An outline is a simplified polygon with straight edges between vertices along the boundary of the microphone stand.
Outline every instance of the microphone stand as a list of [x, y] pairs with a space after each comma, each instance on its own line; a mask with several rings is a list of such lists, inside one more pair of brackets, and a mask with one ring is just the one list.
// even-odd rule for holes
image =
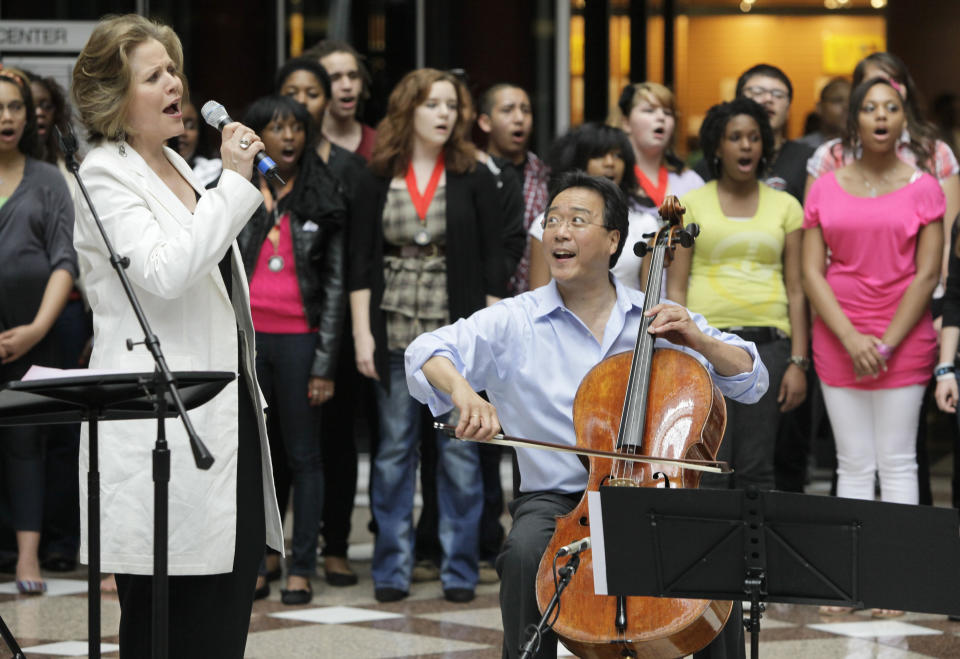
[[552, 627], [552, 623], [548, 624], [547, 621], [559, 604], [562, 593], [567, 586], [580, 564], [580, 556], [579, 552], [572, 555], [567, 562], [558, 572], [560, 578], [555, 592], [547, 608], [537, 626], [529, 632], [529, 638], [521, 649], [520, 659], [530, 659], [539, 649], [543, 632]]
[[[109, 254], [109, 258], [144, 333], [144, 341], [126, 340], [127, 350], [143, 343], [154, 358], [155, 367], [152, 391], [156, 404], [158, 427], [153, 457], [152, 472], [154, 484], [154, 564], [152, 606], [152, 659], [166, 659], [168, 655], [168, 488], [170, 476], [170, 454], [165, 435], [165, 418], [169, 397], [186, 431], [197, 469], [208, 470], [215, 460], [194, 429], [179, 392], [176, 380], [169, 368], [160, 347], [159, 338], [154, 334], [125, 272], [130, 263], [129, 257], [121, 257], [115, 252], [82, 179], [79, 174], [79, 165], [74, 157], [77, 150], [76, 137], [71, 133], [64, 135], [55, 127], [67, 167], [72, 173], [89, 208]], [[100, 588], [99, 583], [100, 553], [98, 448], [95, 433], [91, 433], [89, 443], [88, 491], [92, 493], [88, 507], [88, 527], [89, 579], [88, 614], [90, 657], [100, 658]]]

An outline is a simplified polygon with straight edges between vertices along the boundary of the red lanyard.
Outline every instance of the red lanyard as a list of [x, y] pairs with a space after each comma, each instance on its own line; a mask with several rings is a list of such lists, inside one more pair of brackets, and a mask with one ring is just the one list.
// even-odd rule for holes
[[427, 212], [434, 196], [445, 167], [445, 160], [443, 151], [441, 151], [438, 157], [434, 168], [426, 189], [422, 196], [419, 192], [416, 177], [412, 162], [408, 165], [408, 169], [405, 178], [407, 188], [413, 204], [421, 223], [425, 223]]
[[635, 172], [639, 183], [647, 195], [655, 204], [658, 208], [662, 204], [665, 198], [668, 184], [668, 174], [667, 170], [663, 165], [659, 168], [657, 184], [655, 188], [653, 184], [641, 170], [639, 165], [635, 165]]

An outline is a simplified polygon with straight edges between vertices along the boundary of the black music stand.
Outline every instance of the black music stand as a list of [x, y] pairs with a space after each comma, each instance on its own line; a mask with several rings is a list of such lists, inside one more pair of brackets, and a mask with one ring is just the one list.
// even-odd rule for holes
[[[89, 422], [88, 509], [88, 652], [91, 659], [100, 658], [100, 561], [98, 435], [98, 421], [158, 418], [158, 431], [153, 463], [154, 493], [154, 543], [153, 634], [166, 640], [168, 590], [167, 565], [169, 455], [164, 432], [164, 419], [177, 417], [171, 394], [156, 373], [124, 373], [91, 375], [9, 382], [0, 393], [0, 426]], [[175, 382], [187, 410], [208, 402], [237, 376], [229, 371], [174, 372]], [[162, 397], [157, 391], [166, 391]]]
[[751, 616], [744, 624], [751, 633], [751, 657], [758, 657], [760, 619], [764, 601], [806, 604], [828, 604], [960, 615], [960, 516], [955, 509], [938, 508], [789, 493], [734, 490], [631, 488], [602, 487], [591, 501], [591, 534], [595, 565], [605, 561], [606, 581], [597, 585], [611, 595], [737, 600], [747, 597], [751, 602]]

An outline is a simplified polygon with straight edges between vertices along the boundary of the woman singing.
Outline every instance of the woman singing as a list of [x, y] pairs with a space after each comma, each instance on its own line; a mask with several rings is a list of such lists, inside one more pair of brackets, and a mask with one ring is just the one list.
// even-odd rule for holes
[[817, 316], [813, 329], [813, 361], [822, 383], [824, 399], [836, 441], [838, 465], [837, 495], [873, 500], [875, 476], [879, 474], [881, 497], [884, 501], [916, 504], [918, 500], [915, 437], [922, 396], [935, 362], [936, 340], [928, 302], [938, 279], [945, 197], [935, 178], [898, 158], [897, 140], [912, 117], [896, 87], [880, 76], [861, 83], [852, 93], [848, 122], [848, 148], [862, 153], [849, 164], [817, 179], [806, 198], [802, 259], [804, 287]]
[[[216, 460], [210, 470], [197, 470], [180, 422], [166, 422], [172, 462], [169, 490], [170, 655], [180, 657], [243, 657], [256, 576], [265, 543], [282, 549], [282, 534], [275, 499], [262, 406], [254, 368], [253, 331], [244, 271], [234, 239], [264, 199], [251, 180], [254, 154], [265, 148], [255, 132], [236, 122], [224, 127], [221, 154], [224, 170], [217, 187], [206, 191], [183, 159], [163, 143], [184, 131], [181, 113], [184, 85], [181, 43], [172, 29], [129, 14], [100, 21], [77, 60], [73, 80], [74, 103], [94, 145], [80, 171], [115, 251], [129, 259], [128, 276], [172, 370], [239, 371], [240, 376], [207, 404], [191, 412], [193, 424]], [[121, 612], [120, 647], [122, 656], [149, 657], [151, 636], [152, 506], [151, 453], [157, 422], [148, 420], [103, 424], [100, 434], [103, 569], [116, 573]], [[79, 205], [75, 242], [94, 318], [95, 339], [90, 367], [144, 372], [154, 369], [153, 359], [142, 346], [128, 352], [125, 341], [142, 335], [85, 202]], [[87, 442], [81, 444], [81, 472], [87, 472]]]
[[[413, 507], [421, 406], [407, 391], [402, 351], [420, 334], [471, 314], [505, 294], [506, 277], [498, 196], [492, 173], [476, 164], [456, 80], [450, 74], [427, 68], [408, 73], [391, 93], [386, 117], [378, 127], [370, 174], [358, 185], [350, 241], [350, 299], [357, 366], [362, 374], [379, 381], [376, 392], [380, 416], [380, 442], [373, 468], [372, 505], [378, 528], [373, 561], [374, 594], [379, 601], [396, 601], [408, 595], [414, 559]], [[477, 576], [477, 531], [483, 502], [477, 448], [438, 434], [439, 535], [444, 554], [440, 573], [446, 599], [461, 603], [473, 599]]]

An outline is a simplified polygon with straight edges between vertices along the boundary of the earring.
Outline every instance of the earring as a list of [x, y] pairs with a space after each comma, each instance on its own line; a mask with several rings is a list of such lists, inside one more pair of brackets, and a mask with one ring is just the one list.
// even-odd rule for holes
[[758, 162], [758, 167], [757, 171], [758, 177], [766, 171], [767, 167], [767, 160], [766, 156], [762, 156]]
[[125, 156], [125, 150], [124, 145], [126, 136], [123, 128], [119, 128], [115, 134], [113, 139], [118, 145], [118, 151], [121, 156]]
[[719, 174], [722, 165], [721, 160], [719, 156], [714, 156], [713, 163], [713, 168], [716, 173]]
[[908, 127], [905, 122], [899, 138], [900, 143], [909, 144], [911, 140], [911, 138]]

